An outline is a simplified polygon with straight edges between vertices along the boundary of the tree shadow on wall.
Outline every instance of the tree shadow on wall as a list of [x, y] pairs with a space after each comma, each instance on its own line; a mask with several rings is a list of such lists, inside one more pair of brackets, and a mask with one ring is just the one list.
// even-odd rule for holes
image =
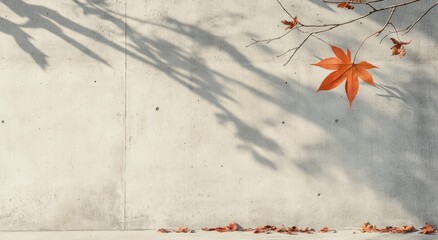
[[[0, 17], [0, 31], [13, 37], [21, 49], [32, 57], [41, 68], [48, 66], [47, 55], [35, 47], [31, 42], [32, 38], [24, 29], [33, 28], [41, 29], [53, 34], [93, 59], [109, 66], [108, 62], [91, 49], [82, 44], [73, 37], [65, 33], [66, 29], [123, 53], [160, 71], [206, 101], [218, 111], [216, 115], [218, 122], [222, 124], [231, 124], [235, 129], [235, 137], [240, 143], [237, 148], [253, 156], [254, 161], [272, 170], [278, 170], [277, 161], [286, 161], [309, 176], [320, 181], [336, 181], [335, 177], [324, 171], [329, 164], [340, 169], [359, 184], [372, 189], [384, 196], [394, 199], [418, 218], [437, 222], [437, 208], [430, 210], [429, 205], [438, 205], [438, 200], [420, 196], [432, 196], [438, 192], [438, 182], [436, 158], [438, 137], [437, 128], [438, 111], [437, 84], [432, 75], [418, 70], [402, 73], [412, 75], [413, 81], [401, 83], [400, 87], [403, 91], [386, 86], [380, 86], [386, 91], [405, 101], [406, 109], [403, 113], [410, 122], [400, 122], [397, 117], [360, 100], [355, 100], [355, 110], [343, 112], [329, 111], [337, 106], [339, 96], [331, 93], [325, 95], [327, 101], [321, 102], [315, 101], [314, 90], [303, 86], [296, 81], [290, 81], [286, 87], [283, 79], [254, 65], [244, 54], [225, 39], [197, 26], [185, 23], [170, 17], [165, 17], [158, 23], [134, 18], [112, 11], [104, 1], [74, 1], [86, 16], [95, 16], [114, 26], [121, 32], [125, 33], [129, 43], [126, 49], [123, 43], [114, 42], [91, 28], [78, 24], [49, 8], [16, 0], [4, 0], [0, 1], [16, 14], [29, 20], [24, 24], [17, 24]], [[235, 87], [242, 89], [261, 100], [274, 105], [291, 115], [296, 116], [323, 129], [334, 144], [304, 144], [299, 147], [307, 154], [299, 160], [286, 154], [280, 143], [229, 109], [221, 100], [226, 99], [237, 104], [237, 101], [230, 92]], [[200, 55], [182, 48], [171, 40], [157, 37], [148, 37], [125, 23], [125, 17], [131, 21], [148, 25], [161, 31], [169, 31], [205, 49], [212, 48], [222, 52], [241, 68], [278, 87], [273, 91], [264, 91], [254, 87], [235, 76], [226, 75], [208, 66]], [[236, 14], [222, 16], [237, 21]], [[415, 133], [403, 130], [411, 127], [414, 122]], [[371, 155], [366, 149], [373, 149]]]

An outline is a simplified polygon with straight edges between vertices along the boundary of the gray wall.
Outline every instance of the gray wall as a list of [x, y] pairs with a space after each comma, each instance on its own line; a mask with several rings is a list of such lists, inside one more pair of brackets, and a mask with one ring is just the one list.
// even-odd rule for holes
[[[343, 86], [331, 92], [315, 93], [321, 81], [330, 72], [309, 65], [332, 55], [326, 44], [312, 38], [286, 67], [282, 66], [287, 58], [276, 58], [279, 53], [299, 43], [303, 36], [296, 34], [272, 44], [245, 48], [252, 38], [269, 38], [285, 32], [280, 20], [288, 18], [275, 1], [132, 0], [54, 1], [1, 0], [0, 5], [0, 66], [2, 75], [0, 89], [0, 176], [0, 230], [131, 229], [146, 229], [184, 225], [194, 228], [221, 225], [234, 220], [245, 226], [272, 224], [324, 226], [343, 228], [356, 227], [366, 221], [382, 225], [438, 223], [437, 150], [438, 135], [437, 32], [436, 19], [438, 13], [436, 8], [403, 40], [412, 40], [405, 58], [390, 57], [391, 42], [372, 38], [357, 57], [380, 67], [372, 72], [378, 87], [361, 84], [359, 94], [350, 110]], [[355, 51], [361, 40], [381, 27], [389, 11], [321, 36], [332, 44]], [[328, 7], [316, 0], [283, 2], [305, 22], [334, 22], [357, 16], [364, 10], [350, 11]], [[400, 26], [406, 26], [434, 0], [414, 4], [410, 12], [400, 11], [396, 16]]]

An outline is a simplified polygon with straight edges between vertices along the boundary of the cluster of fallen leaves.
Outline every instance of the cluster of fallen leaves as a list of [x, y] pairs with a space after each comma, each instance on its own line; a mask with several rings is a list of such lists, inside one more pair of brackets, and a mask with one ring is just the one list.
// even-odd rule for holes
[[162, 228], [158, 229], [158, 232], [163, 233], [172, 233], [170, 232], [179, 233], [194, 233], [195, 231], [185, 227], [180, 227], [174, 230], [166, 229]]
[[[252, 232], [256, 234], [263, 233], [269, 234], [272, 233], [279, 233], [293, 235], [300, 233], [312, 234], [316, 232], [313, 228], [305, 227], [307, 228], [299, 228], [295, 226], [289, 227], [282, 226], [278, 227], [271, 225], [260, 226], [255, 228], [244, 228], [234, 222], [224, 226], [209, 228], [205, 227], [201, 229], [204, 231], [227, 232]], [[402, 227], [396, 227], [388, 226], [384, 228], [378, 228], [374, 225], [368, 222], [362, 225], [361, 232], [364, 233], [395, 233], [402, 234], [409, 233], [418, 231], [413, 225], [405, 225]], [[185, 227], [180, 227], [174, 230], [162, 228], [158, 229], [158, 232], [163, 233], [194, 233], [195, 231]], [[426, 223], [424, 227], [420, 228], [420, 234], [425, 234], [429, 235], [438, 232], [430, 223]], [[331, 232], [336, 233], [337, 231], [333, 229], [329, 229], [328, 227], [324, 227], [319, 230], [320, 233], [326, 233]]]
[[[271, 225], [260, 226], [255, 228], [244, 228], [234, 222], [227, 225], [228, 226], [223, 226], [211, 228], [205, 227], [201, 229], [204, 231], [227, 232], [252, 232], [256, 234], [263, 233], [269, 234], [270, 233], [279, 233], [293, 235], [300, 233], [304, 233], [311, 234], [317, 232], [312, 228], [307, 227], [305, 228], [299, 228], [295, 226], [290, 227], [286, 227], [283, 225], [279, 227]], [[163, 233], [169, 233], [173, 232], [178, 233], [193, 233], [194, 231], [184, 227], [180, 227], [175, 230], [171, 230], [162, 228], [157, 231]], [[332, 232], [336, 234], [336, 230], [330, 229], [327, 227], [323, 227], [325, 228], [321, 228], [319, 232], [324, 233]]]
[[312, 228], [307, 227], [305, 228], [301, 228], [301, 229], [295, 226], [290, 227], [286, 227], [283, 225], [280, 227], [279, 227], [268, 225], [264, 226], [262, 226], [255, 228], [253, 232], [257, 234], [258, 233], [268, 233], [268, 234], [273, 232], [285, 234], [294, 235], [298, 233], [304, 233], [311, 234], [315, 232], [316, 231]]
[[438, 232], [438, 230], [436, 229], [434, 229], [434, 228], [431, 224], [427, 223], [426, 224], [424, 227], [420, 228], [420, 233], [422, 234], [426, 234], [428, 235], [433, 234], [437, 232]]
[[[402, 227], [396, 227], [388, 226], [384, 228], [378, 228], [374, 225], [368, 222], [362, 225], [361, 232], [365, 233], [366, 232], [371, 233], [369, 232], [388, 233], [406, 233], [415, 232], [418, 230], [412, 225], [405, 225]], [[433, 228], [432, 224], [426, 223], [426, 225], [420, 229], [420, 234], [428, 234], [426, 235], [434, 234], [437, 230]]]

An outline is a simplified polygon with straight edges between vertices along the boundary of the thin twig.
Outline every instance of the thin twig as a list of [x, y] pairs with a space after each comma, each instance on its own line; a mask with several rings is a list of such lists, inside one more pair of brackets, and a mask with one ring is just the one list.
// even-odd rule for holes
[[360, 50], [365, 42], [371, 37], [377, 34], [378, 35], [379, 33], [378, 32], [371, 34], [371, 35], [364, 39], [358, 48], [354, 56], [352, 63], [354, 64], [356, 58]]
[[292, 54], [283, 66], [287, 65], [291, 60], [293, 57], [297, 52], [305, 43], [314, 33], [310, 33], [301, 43], [298, 47], [297, 46]]
[[366, 5], [367, 5], [374, 10], [377, 10], [374, 6], [369, 3], [366, 3]]
[[279, 0], [277, 0], [278, 3], [287, 14], [293, 19], [294, 17], [290, 14]]
[[438, 5], [438, 1], [427, 10], [413, 23], [404, 30], [402, 31], [406, 31], [406, 32], [402, 34], [404, 35], [410, 32], [413, 27], [429, 13], [432, 9]]
[[388, 24], [390, 25], [394, 28], [394, 32], [391, 32], [384, 36], [380, 41], [381, 44], [383, 40], [390, 35], [394, 33], [398, 34], [397, 35], [397, 39], [401, 39], [400, 38], [398, 33], [400, 32], [396, 29], [396, 27], [391, 23]]
[[274, 41], [282, 38], [288, 34], [293, 30], [295, 29], [290, 29], [290, 30], [283, 34], [277, 37], [268, 39], [259, 40], [255, 39], [251, 39], [253, 42], [245, 47], [249, 47], [255, 44], [262, 43], [264, 42], [268, 44], [272, 41]]
[[390, 23], [391, 19], [397, 8], [395, 7], [394, 7], [391, 12], [386, 22], [382, 28], [382, 29], [377, 32], [376, 31], [377, 35], [375, 36], [379, 36], [384, 30], [388, 25]]

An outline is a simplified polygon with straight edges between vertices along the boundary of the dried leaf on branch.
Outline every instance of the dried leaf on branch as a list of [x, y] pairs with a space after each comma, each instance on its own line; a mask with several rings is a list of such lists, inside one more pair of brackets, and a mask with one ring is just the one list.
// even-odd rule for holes
[[367, 62], [363, 61], [357, 64], [352, 61], [350, 52], [347, 48], [347, 54], [341, 49], [335, 46], [331, 46], [331, 48], [336, 57], [332, 57], [324, 59], [318, 63], [312, 65], [321, 67], [322, 68], [330, 70], [336, 70], [331, 73], [324, 79], [317, 92], [322, 91], [330, 90], [335, 88], [341, 84], [345, 79], [346, 81], [345, 86], [347, 97], [351, 106], [358, 92], [359, 86], [359, 78], [363, 81], [371, 85], [376, 86], [371, 75], [368, 71], [368, 69], [377, 68], [377, 67]]
[[392, 55], [399, 55], [400, 57], [404, 57], [406, 54], [405, 47], [403, 46], [410, 44], [410, 40], [409, 42], [403, 42], [394, 38], [391, 38], [391, 40], [393, 43], [394, 44], [391, 49], [392, 51]]
[[284, 29], [292, 29], [296, 26], [298, 25], [298, 18], [296, 15], [293, 19], [293, 21], [282, 20], [281, 22], [285, 25], [287, 25], [289, 26]]

